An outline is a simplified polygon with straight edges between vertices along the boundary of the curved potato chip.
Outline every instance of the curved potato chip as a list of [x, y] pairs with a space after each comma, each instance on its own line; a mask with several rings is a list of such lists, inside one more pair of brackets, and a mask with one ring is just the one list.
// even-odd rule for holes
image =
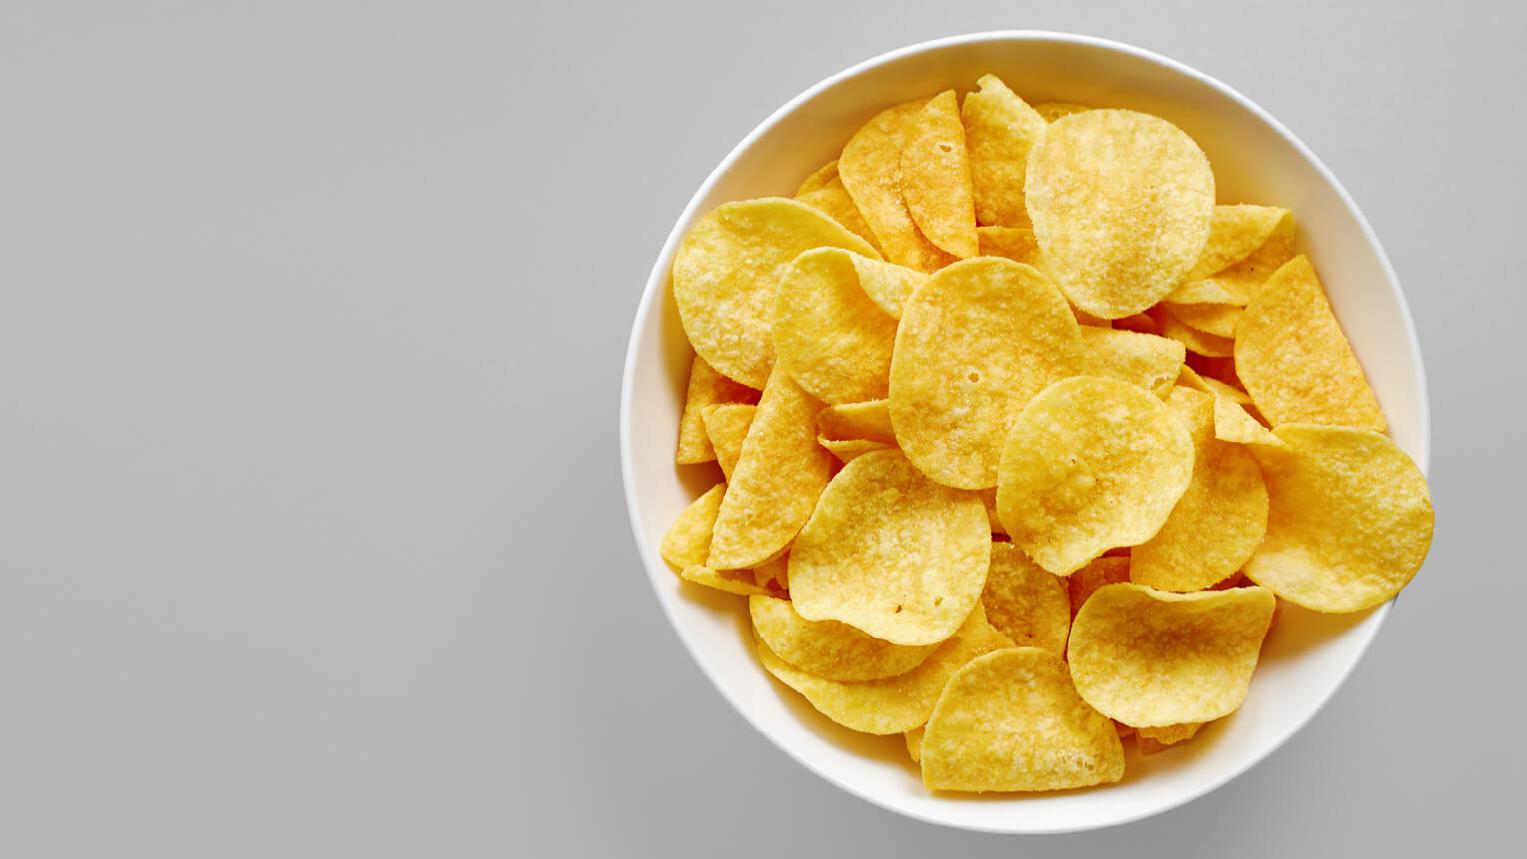
[[1060, 102], [1047, 102], [1034, 105], [1034, 110], [1048, 123], [1052, 123], [1061, 118], [1074, 114], [1092, 110], [1093, 108], [1081, 104]]
[[1426, 557], [1432, 539], [1434, 516], [1426, 480], [1412, 460], [1388, 438], [1371, 430], [1303, 424], [1284, 424], [1274, 430], [1283, 447], [1254, 447], [1268, 487], [1270, 507], [1266, 539], [1243, 568], [1249, 578], [1291, 602], [1321, 612], [1358, 612], [1387, 601], [1408, 584]]
[[[838, 248], [819, 248], [802, 253], [785, 269], [776, 296], [772, 336], [778, 363], [806, 392], [827, 403], [857, 402], [884, 398], [888, 391], [889, 366], [897, 328], [896, 320], [884, 312], [860, 286], [858, 266], [853, 254]], [[887, 265], [876, 261], [864, 260], [867, 265]]]
[[859, 403], [849, 403], [830, 406], [819, 412], [815, 418], [821, 436], [835, 440], [862, 439], [884, 442], [889, 445], [896, 445], [896, 438], [890, 421], [888, 400], [881, 399]]
[[1025, 227], [989, 226], [979, 226], [977, 230], [980, 255], [1002, 257], [1040, 268], [1041, 256], [1032, 229]]
[[845, 682], [854, 682], [880, 679], [905, 673], [923, 662], [938, 645], [900, 646], [870, 636], [848, 625], [832, 621], [809, 622], [798, 614], [789, 600], [754, 596], [748, 605], [755, 634], [773, 653], [800, 670], [824, 679]]
[[952, 637], [941, 643], [916, 667], [902, 674], [882, 679], [847, 683], [824, 679], [798, 669], [771, 651], [765, 643], [759, 642], [757, 652], [766, 670], [782, 682], [804, 696], [819, 712], [845, 727], [866, 733], [884, 735], [910, 731], [926, 723], [950, 677], [964, 664], [981, 655], [1000, 648], [1010, 648], [1013, 644], [987, 623], [978, 603], [969, 616]]
[[788, 555], [786, 554], [754, 567], [753, 572], [757, 585], [772, 596], [788, 596], [788, 577], [787, 573]]
[[1105, 715], [1140, 729], [1214, 720], [1235, 711], [1245, 697], [1276, 602], [1272, 592], [1261, 587], [1179, 594], [1159, 591], [1138, 584], [1124, 583], [1103, 586], [1088, 600], [1074, 620], [1068, 653], [1071, 675], [1082, 698]]
[[1214, 436], [1221, 441], [1236, 444], [1254, 444], [1279, 446], [1283, 443], [1269, 430], [1249, 415], [1243, 406], [1226, 397], [1216, 397], [1214, 405]]
[[1135, 731], [1138, 737], [1137, 746], [1143, 755], [1155, 754], [1188, 740], [1195, 736], [1203, 723], [1191, 722], [1182, 724], [1155, 728], [1142, 728]]
[[820, 211], [878, 250], [878, 245], [872, 231], [838, 177], [834, 175], [825, 185], [805, 193], [798, 193], [795, 199]]
[[1227, 357], [1233, 355], [1234, 345], [1233, 340], [1210, 334], [1188, 326], [1179, 319], [1164, 305], [1157, 305], [1149, 310], [1148, 314], [1160, 331], [1161, 335], [1178, 341], [1184, 345], [1187, 350], [1202, 355], [1213, 357]]
[[984, 257], [957, 263], [937, 272], [907, 300], [897, 335], [890, 376], [890, 414], [900, 446], [922, 472], [940, 483], [966, 490], [994, 486], [1002, 444], [1012, 418], [1032, 397], [1052, 382], [1075, 373], [1082, 360], [1082, 340], [1077, 323], [1056, 286], [1038, 269], [1003, 259]]
[[1250, 397], [1242, 390], [1215, 378], [1202, 375], [1191, 366], [1191, 361], [1198, 360], [1189, 355], [1189, 363], [1180, 371], [1178, 384], [1247, 406], [1253, 405]]
[[858, 277], [858, 286], [878, 307], [894, 319], [899, 319], [906, 299], [927, 280], [928, 275], [909, 268], [854, 255], [853, 259]]
[[798, 199], [802, 196], [826, 187], [834, 181], [839, 179], [838, 166], [838, 159], [833, 159], [816, 170], [805, 179], [798, 188], [794, 196]]
[[1364, 428], [1382, 432], [1388, 428], [1376, 397], [1329, 304], [1308, 258], [1301, 255], [1277, 270], [1247, 307], [1235, 340], [1235, 368], [1257, 408], [1275, 426], [1287, 423], [1313, 423]]
[[704, 407], [701, 413], [707, 435], [715, 451], [716, 459], [726, 479], [730, 482], [733, 469], [740, 455], [742, 446], [756, 410], [756, 406], [744, 404], [717, 404]]
[[745, 569], [763, 562], [783, 549], [806, 522], [835, 465], [832, 455], [817, 444], [814, 417], [821, 406], [783, 371], [775, 370], [768, 379], [716, 520], [707, 565], [715, 569]]
[[1013, 424], [1002, 453], [998, 490], [998, 513], [1011, 539], [1044, 569], [1059, 575], [1071, 574], [1110, 548], [1137, 545], [1154, 536], [1190, 483], [1195, 452], [1188, 433], [1160, 399], [1138, 386], [1107, 377], [1079, 376], [1055, 383], [1030, 401]]
[[929, 789], [957, 791], [1041, 791], [1065, 789], [1119, 781], [1126, 767], [1121, 742], [1112, 722], [1081, 699], [1073, 685], [1064, 662], [1054, 654], [1036, 647], [1002, 649], [970, 661], [951, 678], [928, 722], [919, 751], [924, 783]]
[[1190, 282], [1203, 279], [1242, 261], [1268, 242], [1283, 219], [1292, 217], [1289, 210], [1284, 208], [1242, 204], [1238, 205], [1217, 205], [1214, 209], [1208, 238], [1204, 249], [1194, 266], [1185, 279]]
[[1191, 482], [1155, 537], [1131, 549], [1129, 580], [1161, 590], [1188, 592], [1206, 588], [1234, 574], [1256, 550], [1267, 530], [1268, 496], [1258, 463], [1245, 448], [1218, 440], [1214, 435], [1216, 396], [1182, 387], [1172, 389], [1166, 404], [1183, 423], [1192, 439], [1195, 450]]
[[1012, 543], [992, 544], [991, 561], [981, 601], [989, 622], [1017, 645], [1041, 648], [1063, 657], [1071, 619], [1070, 602], [1065, 581], [1039, 568]]
[[908, 209], [901, 185], [901, 154], [909, 137], [917, 127], [919, 115], [928, 101], [914, 100], [883, 111], [858, 130], [845, 146], [838, 162], [839, 177], [859, 211], [869, 225], [887, 261], [925, 272], [935, 271], [955, 259], [931, 243], [917, 228]]
[[1192, 268], [1206, 245], [1214, 208], [1214, 178], [1206, 156], [1186, 133], [1159, 117], [1127, 110], [1094, 110], [1068, 116], [1051, 124], [1030, 153], [1027, 178], [1027, 204], [1046, 267], [1073, 305], [1097, 316], [1112, 319], [1144, 311], [1172, 291]]
[[676, 457], [676, 464], [697, 464], [717, 459], [703, 422], [703, 411], [707, 406], [724, 403], [757, 403], [758, 392], [722, 376], [698, 355], [693, 356], [686, 394], [686, 401], [680, 418], [678, 446]]
[[[1296, 224], [1290, 212], [1282, 209], [1282, 216], [1265, 243], [1239, 262], [1202, 280], [1186, 282], [1169, 294], [1165, 300], [1183, 303], [1220, 303], [1244, 306], [1257, 294], [1270, 276], [1295, 256], [1296, 242]], [[1214, 298], [1223, 295], [1231, 296], [1229, 301]]]
[[977, 255], [976, 225], [970, 162], [956, 96], [953, 90], [947, 90], [929, 101], [917, 116], [914, 127], [907, 133], [906, 144], [901, 154], [901, 186], [912, 220], [927, 240], [940, 249], [962, 259]]
[[877, 259], [876, 249], [813, 207], [786, 198], [764, 198], [722, 204], [696, 222], [678, 246], [672, 266], [672, 287], [683, 328], [696, 352], [721, 374], [748, 387], [763, 388], [774, 358], [770, 334], [776, 288], [784, 269], [803, 251], [822, 246], [840, 247]]
[[843, 463], [847, 463], [867, 453], [894, 448], [894, 445], [889, 445], [883, 442], [866, 439], [845, 439], [841, 440], [829, 439], [818, 436], [818, 443], [830, 452]]
[[1213, 280], [1207, 279], [1184, 283], [1163, 299], [1164, 303], [1187, 305], [1220, 305], [1244, 307], [1250, 297], [1236, 293], [1231, 293], [1221, 284]]
[[904, 739], [909, 756], [915, 764], [921, 761], [921, 746], [925, 731], [925, 726], [908, 731], [904, 733]]
[[1105, 585], [1129, 581], [1129, 565], [1130, 559], [1126, 556], [1109, 556], [1105, 555], [1094, 560], [1084, 567], [1066, 578], [1070, 603], [1070, 612], [1073, 619], [1092, 594]]
[[665, 535], [660, 546], [660, 555], [675, 573], [682, 573], [686, 567], [703, 564], [708, 556], [714, 525], [721, 506], [727, 484], [718, 483], [690, 503], [680, 514]]
[[1223, 304], [1187, 304], [1165, 303], [1167, 307], [1175, 318], [1187, 326], [1221, 338], [1234, 339], [1236, 325], [1243, 313], [1242, 308]]
[[837, 620], [895, 644], [916, 645], [938, 642], [953, 634], [980, 598], [989, 563], [991, 540], [986, 514], [978, 496], [936, 484], [917, 471], [899, 450], [866, 453], [844, 466], [822, 494], [808, 522], [796, 538], [790, 557], [791, 590], [796, 610], [808, 620]]
[[716, 570], [703, 565], [696, 564], [685, 567], [680, 574], [682, 578], [695, 584], [721, 591], [746, 596], [761, 595], [769, 592], [757, 583], [753, 570]]
[[1176, 381], [1185, 358], [1185, 347], [1175, 340], [1132, 331], [1084, 326], [1081, 330], [1088, 374], [1114, 378], [1137, 385], [1161, 397], [1166, 396]]
[[[1023, 191], [1029, 151], [1047, 126], [1046, 120], [995, 76], [988, 74], [977, 80], [979, 90], [966, 94], [961, 112], [969, 154], [969, 166], [973, 184], [975, 216], [980, 225], [1024, 226], [1029, 222]], [[988, 255], [983, 242], [981, 255]]]

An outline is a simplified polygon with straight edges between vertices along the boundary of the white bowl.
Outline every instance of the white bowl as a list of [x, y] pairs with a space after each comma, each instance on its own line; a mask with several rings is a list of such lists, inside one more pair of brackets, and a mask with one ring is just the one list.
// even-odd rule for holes
[[1041, 32], [994, 32], [940, 39], [887, 53], [835, 75], [796, 97], [755, 128], [716, 168], [685, 208], [653, 266], [633, 327], [626, 362], [620, 416], [621, 452], [628, 507], [639, 551], [659, 601], [688, 650], [718, 689], [751, 724], [802, 765], [854, 795], [910, 817], [961, 828], [1006, 833], [1050, 833], [1098, 828], [1140, 819], [1205, 795], [1268, 755], [1310, 719], [1343, 682], [1381, 626], [1391, 606], [1356, 615], [1320, 615], [1285, 604], [1242, 708], [1181, 748], [1144, 758], [1131, 751], [1126, 778], [1114, 786], [1049, 794], [970, 798], [930, 795], [905, 753], [901, 737], [870, 737], [837, 727], [765, 673], [752, 654], [744, 600], [682, 583], [662, 562], [657, 551], [664, 530], [691, 499], [720, 476], [713, 466], [678, 467], [673, 454], [690, 353], [668, 285], [673, 249], [694, 220], [722, 202], [766, 195], [791, 195], [804, 176], [833, 157], [861, 124], [887, 106], [952, 87], [965, 92], [987, 71], [998, 75], [1030, 102], [1059, 101], [1139, 109], [1173, 120], [1198, 142], [1213, 163], [1220, 201], [1287, 205], [1300, 221], [1301, 237], [1389, 419], [1395, 441], [1425, 469], [1429, 451], [1429, 415], [1419, 344], [1398, 282], [1373, 232], [1339, 182], [1287, 129], [1249, 100], [1201, 72], [1139, 48], [1089, 37]]

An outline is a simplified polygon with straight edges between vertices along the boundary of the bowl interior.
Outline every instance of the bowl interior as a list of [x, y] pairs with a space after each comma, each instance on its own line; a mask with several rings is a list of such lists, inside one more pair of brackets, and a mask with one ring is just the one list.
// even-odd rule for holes
[[762, 124], [718, 168], [685, 211], [654, 267], [632, 335], [622, 407], [622, 450], [630, 512], [642, 556], [661, 604], [701, 668], [746, 719], [793, 757], [840, 787], [889, 809], [945, 825], [1000, 832], [1055, 832], [1109, 826], [1157, 813], [1202, 795], [1260, 760], [1306, 722], [1341, 683], [1377, 630], [1390, 606], [1357, 615], [1324, 616], [1285, 604], [1244, 706], [1183, 747], [1145, 758], [1131, 750], [1125, 781], [1105, 788], [1029, 796], [976, 798], [930, 796], [924, 789], [899, 736], [872, 737], [840, 729], [766, 674], [752, 655], [744, 601], [682, 583], [656, 554], [665, 529], [692, 498], [720, 478], [715, 466], [677, 467], [671, 458], [690, 354], [667, 284], [673, 248], [692, 220], [724, 201], [767, 195], [790, 195], [805, 176], [834, 156], [860, 124], [887, 106], [952, 87], [967, 92], [982, 73], [994, 72], [1030, 102], [1061, 101], [1144, 110], [1168, 118], [1193, 136], [1213, 163], [1220, 201], [1283, 205], [1295, 211], [1304, 248], [1317, 266], [1331, 301], [1385, 409], [1395, 439], [1425, 470], [1429, 442], [1425, 390], [1417, 343], [1398, 285], [1374, 236], [1338, 184], [1294, 138], [1248, 101], [1201, 74], [1139, 49], [1088, 38], [1040, 33], [994, 33], [943, 40], [893, 52], [838, 75], [799, 97]]

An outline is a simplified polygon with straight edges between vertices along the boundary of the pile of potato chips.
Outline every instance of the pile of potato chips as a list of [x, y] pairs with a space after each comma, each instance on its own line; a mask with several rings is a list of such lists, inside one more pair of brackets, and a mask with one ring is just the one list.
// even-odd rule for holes
[[1241, 706], [1281, 599], [1320, 612], [1358, 612], [1393, 598], [1423, 564], [1434, 519], [1424, 476], [1388, 437], [1382, 412], [1284, 208], [1217, 203], [1212, 166], [1194, 140], [1167, 120], [1133, 111], [1028, 103], [991, 74], [961, 101], [953, 90], [883, 110], [794, 196], [725, 203], [697, 221], [676, 251], [671, 286], [695, 356], [679, 427], [678, 464], [718, 463], [722, 480], [685, 509], [662, 543], [662, 557], [688, 582], [746, 596], [762, 666], [836, 723], [871, 734], [902, 734], [928, 788], [938, 791], [1047, 791], [1119, 781], [1124, 771], [1123, 737], [1152, 752], [1184, 741]]

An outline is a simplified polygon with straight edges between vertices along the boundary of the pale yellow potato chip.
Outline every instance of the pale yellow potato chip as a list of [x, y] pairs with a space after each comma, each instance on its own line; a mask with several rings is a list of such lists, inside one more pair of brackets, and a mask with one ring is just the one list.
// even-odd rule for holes
[[839, 179], [838, 164], [837, 159], [833, 159], [816, 170], [805, 179], [798, 188], [794, 196], [798, 199], [802, 196], [821, 189]]
[[1214, 208], [1214, 178], [1207, 159], [1194, 141], [1174, 125], [1158, 117], [1127, 110], [1091, 110], [1052, 122], [1030, 153], [1027, 177], [1027, 204], [1046, 267], [1072, 304], [1094, 315], [1112, 320], [1146, 310], [1172, 291], [1195, 265], [1208, 239]]
[[683, 579], [692, 583], [713, 589], [744, 596], [762, 595], [768, 593], [767, 589], [757, 584], [753, 570], [717, 570], [699, 564], [685, 567], [680, 574]]
[[1190, 365], [1195, 356], [1189, 356], [1189, 364], [1185, 365], [1179, 375], [1178, 384], [1214, 395], [1238, 404], [1250, 407], [1252, 402], [1249, 396], [1241, 389], [1228, 384], [1216, 378], [1201, 375]]
[[1032, 229], [1026, 227], [980, 226], [977, 230], [980, 255], [1002, 257], [1040, 268], [1042, 259]]
[[890, 378], [890, 414], [897, 440], [909, 459], [926, 475], [946, 485], [969, 490], [994, 486], [1003, 442], [1011, 420], [1031, 397], [1054, 381], [1076, 373], [1083, 359], [1080, 329], [1055, 284], [1037, 269], [1004, 259], [983, 257], [954, 264], [934, 274], [906, 303], [896, 339]]
[[1070, 611], [1073, 618], [1092, 594], [1105, 585], [1129, 581], [1129, 557], [1125, 556], [1105, 555], [1094, 560], [1079, 570], [1066, 577], [1070, 601]]
[[1125, 764], [1122, 745], [1112, 722], [1082, 700], [1068, 675], [1065, 663], [1056, 655], [1040, 648], [1020, 647], [999, 650], [971, 660], [951, 678], [928, 721], [919, 751], [924, 783], [928, 789], [965, 792], [1058, 790], [1119, 781], [1123, 776]]
[[1312, 423], [1363, 428], [1383, 432], [1388, 428], [1381, 408], [1306, 256], [1300, 255], [1276, 271], [1247, 307], [1235, 339], [1235, 368], [1258, 410], [1275, 426], [1287, 423]]
[[892, 107], [875, 116], [853, 136], [843, 150], [838, 163], [839, 177], [874, 234], [879, 247], [888, 261], [925, 272], [935, 271], [955, 259], [927, 240], [914, 223], [902, 190], [901, 171], [901, 154], [910, 136], [918, 128], [918, 119], [927, 100], [916, 100]]
[[[778, 365], [809, 393], [828, 404], [884, 399], [888, 394], [889, 369], [898, 324], [861, 289], [855, 255], [837, 248], [819, 248], [802, 253], [785, 270], [777, 291], [772, 337]], [[870, 265], [886, 265], [875, 261], [864, 260]]]
[[703, 564], [708, 557], [714, 525], [721, 506], [727, 484], [717, 484], [687, 505], [665, 535], [660, 546], [660, 555], [675, 573], [682, 573], [686, 567]]
[[1110, 548], [1137, 545], [1154, 536], [1190, 483], [1195, 452], [1189, 434], [1158, 397], [1136, 385], [1105, 377], [1079, 376], [1056, 383], [1032, 399], [1015, 420], [1002, 451], [998, 489], [998, 513], [1009, 535], [1039, 566], [1056, 575], [1069, 575]]
[[817, 247], [841, 247], [872, 258], [880, 257], [873, 247], [815, 208], [784, 198], [763, 198], [722, 204], [694, 224], [678, 246], [672, 268], [672, 288], [685, 333], [696, 352], [721, 374], [746, 386], [762, 389], [774, 361], [770, 332], [777, 286], [784, 269], [802, 252]]
[[843, 463], [847, 463], [865, 454], [882, 450], [893, 449], [894, 445], [887, 444], [883, 442], [866, 439], [830, 439], [819, 436], [818, 440], [819, 444], [830, 452]]
[[978, 248], [970, 161], [956, 96], [953, 90], [947, 90], [929, 101], [917, 117], [915, 128], [906, 135], [906, 144], [901, 156], [901, 185], [910, 215], [920, 232], [936, 247], [959, 258], [977, 256]]
[[743, 443], [757, 406], [745, 404], [717, 404], [704, 407], [701, 413], [707, 435], [715, 451], [716, 459], [726, 479], [730, 481], [733, 469], [740, 455]]
[[717, 459], [703, 422], [703, 411], [707, 406], [723, 403], [756, 403], [759, 395], [757, 391], [721, 376], [698, 355], [692, 359], [686, 395], [686, 400], [680, 419], [676, 463], [681, 464], [697, 464]]
[[1235, 711], [1245, 697], [1276, 602], [1271, 591], [1257, 587], [1180, 594], [1155, 590], [1136, 583], [1107, 584], [1092, 595], [1074, 620], [1068, 650], [1070, 673], [1082, 698], [1105, 715], [1140, 729], [1214, 720]]
[[904, 733], [904, 739], [909, 756], [914, 763], [919, 763], [921, 759], [921, 746], [925, 731], [925, 726], [908, 731]]
[[1091, 110], [1089, 106], [1074, 103], [1058, 102], [1045, 102], [1034, 105], [1034, 109], [1047, 123], [1051, 123], [1066, 116]]
[[1017, 645], [1038, 647], [1063, 657], [1071, 620], [1070, 603], [1066, 581], [1039, 568], [1019, 549], [1011, 543], [997, 542], [992, 545], [990, 566], [982, 596], [982, 603], [989, 622]]
[[1364, 610], [1387, 601], [1407, 585], [1422, 564], [1431, 544], [1434, 516], [1426, 480], [1413, 461], [1388, 438], [1372, 430], [1304, 424], [1282, 424], [1273, 431], [1284, 445], [1252, 447], [1261, 465], [1269, 493], [1270, 509], [1266, 539], [1243, 568], [1249, 578], [1291, 602], [1320, 612], [1348, 612]]
[[906, 673], [921, 664], [938, 645], [900, 646], [872, 637], [850, 626], [834, 621], [808, 621], [798, 614], [789, 600], [754, 596], [749, 604], [754, 633], [774, 654], [800, 670], [824, 679], [845, 682], [854, 682], [880, 679]]
[[1141, 728], [1136, 731], [1138, 737], [1137, 746], [1142, 754], [1149, 755], [1158, 753], [1192, 738], [1202, 726], [1202, 723], [1192, 722], [1183, 724], [1154, 728]]
[[[969, 165], [974, 188], [975, 219], [980, 225], [1026, 226], [1029, 221], [1023, 193], [1029, 151], [1047, 126], [1046, 120], [995, 76], [988, 73], [976, 81], [979, 89], [965, 96], [961, 112], [969, 154]], [[987, 255], [983, 238], [981, 254]]]
[[835, 458], [816, 442], [815, 415], [822, 405], [799, 387], [785, 372], [776, 369], [768, 379], [716, 520], [707, 565], [714, 569], [741, 569], [753, 567], [781, 551], [805, 523], [832, 474]]
[[818, 413], [816, 417], [817, 426], [822, 437], [837, 440], [864, 439], [883, 442], [889, 445], [896, 445], [896, 438], [890, 421], [888, 400], [874, 400], [860, 403], [851, 403], [829, 406]]
[[1169, 309], [1173, 316], [1187, 326], [1221, 338], [1234, 339], [1236, 325], [1243, 313], [1242, 308], [1223, 304], [1185, 304], [1167, 303], [1163, 306]]
[[1244, 204], [1240, 205], [1218, 205], [1214, 208], [1209, 236], [1203, 251], [1185, 280], [1189, 282], [1201, 280], [1244, 260], [1269, 240], [1281, 222], [1292, 217], [1288, 209]]
[[832, 720], [851, 729], [872, 734], [886, 735], [911, 731], [925, 724], [949, 678], [964, 664], [981, 655], [1000, 648], [1010, 648], [1013, 644], [989, 625], [978, 604], [955, 634], [940, 644], [915, 668], [893, 677], [859, 682], [841, 682], [821, 678], [798, 669], [771, 651], [765, 643], [760, 642], [757, 651], [761, 662], [769, 673], [805, 697], [819, 711]]
[[853, 260], [858, 276], [858, 285], [880, 309], [895, 319], [899, 319], [906, 299], [927, 280], [928, 275], [910, 268], [854, 255]]
[[1186, 282], [1170, 293], [1163, 301], [1170, 304], [1201, 305], [1218, 305], [1244, 307], [1250, 297], [1238, 293], [1232, 293], [1219, 283], [1211, 279]]
[[1216, 396], [1179, 386], [1172, 389], [1166, 403], [1188, 431], [1196, 448], [1191, 482], [1156, 536], [1130, 550], [1130, 580], [1156, 589], [1185, 592], [1207, 588], [1237, 572], [1257, 548], [1266, 532], [1268, 497], [1259, 466], [1249, 451], [1214, 437]]
[[1147, 312], [1154, 322], [1162, 335], [1181, 342], [1189, 351], [1202, 355], [1213, 357], [1227, 357], [1233, 355], [1235, 341], [1199, 330], [1185, 324], [1165, 305], [1157, 305]]
[[1244, 407], [1227, 397], [1216, 397], [1214, 407], [1214, 436], [1221, 441], [1235, 444], [1282, 445], [1281, 440], [1269, 430], [1249, 415]]
[[798, 193], [794, 199], [819, 210], [878, 250], [879, 250], [874, 234], [843, 185], [841, 179], [834, 175], [825, 185], [805, 193]]
[[1180, 303], [1217, 303], [1244, 306], [1257, 294], [1270, 276], [1279, 268], [1295, 257], [1297, 230], [1292, 213], [1282, 209], [1282, 215], [1265, 242], [1242, 260], [1201, 280], [1187, 280], [1169, 294], [1165, 300]]
[[898, 449], [867, 453], [846, 464], [830, 483], [792, 546], [789, 574], [795, 608], [806, 620], [837, 620], [892, 643], [908, 645], [930, 644], [951, 636], [980, 599], [990, 557], [991, 539], [985, 510], [978, 495], [945, 487], [925, 478]]
[[1114, 378], [1135, 384], [1163, 398], [1176, 382], [1185, 358], [1185, 347], [1175, 340], [1132, 331], [1103, 328], [1083, 327], [1081, 331], [1085, 353], [1086, 374]]

